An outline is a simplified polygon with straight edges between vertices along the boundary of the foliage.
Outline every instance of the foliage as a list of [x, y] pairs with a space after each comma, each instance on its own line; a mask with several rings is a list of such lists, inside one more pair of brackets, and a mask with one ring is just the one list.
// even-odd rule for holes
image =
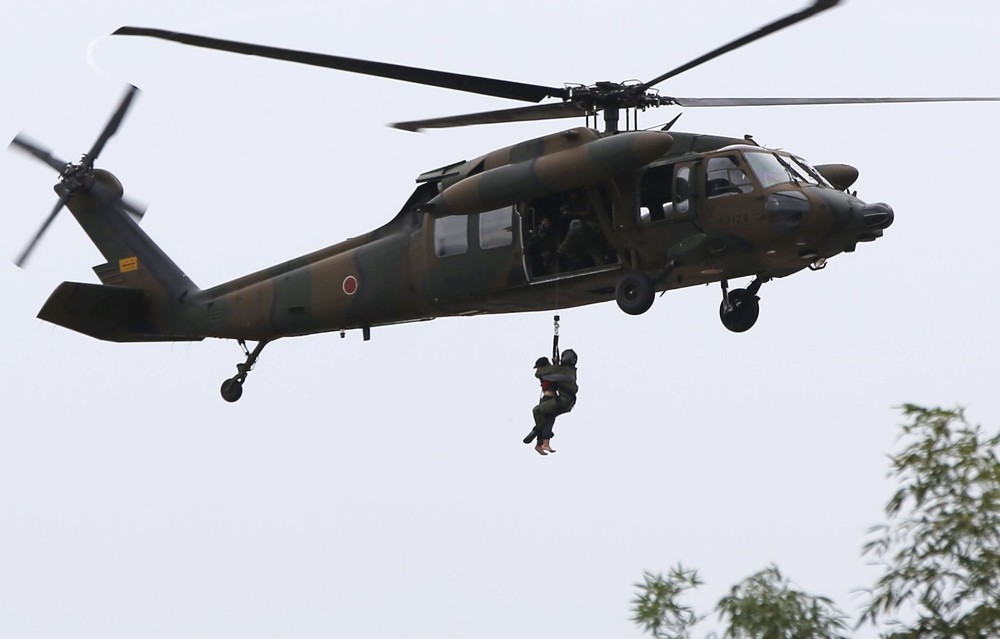
[[[948, 410], [907, 405], [902, 409], [909, 422], [903, 426], [904, 450], [891, 458], [891, 473], [902, 485], [885, 508], [889, 522], [870, 531], [876, 537], [864, 546], [864, 553], [880, 559], [885, 571], [872, 590], [861, 621], [876, 624], [884, 620], [894, 629], [884, 636], [895, 639], [932, 637], [936, 639], [1000, 637], [1000, 464], [996, 455], [1000, 434], [986, 439], [980, 426], [969, 425], [961, 409]], [[914, 618], [904, 623], [892, 617], [905, 608]]]
[[696, 615], [691, 607], [678, 602], [683, 593], [702, 585], [695, 570], [688, 570], [679, 564], [671, 569], [667, 577], [644, 571], [644, 583], [634, 585], [639, 591], [633, 600], [633, 620], [656, 639], [688, 639], [689, 629], [702, 619]]
[[[997, 457], [1000, 434], [987, 438], [980, 426], [969, 425], [962, 409], [925, 408], [908, 404], [901, 409], [908, 422], [902, 426], [903, 451], [891, 457], [890, 476], [898, 481], [899, 488], [885, 507], [888, 522], [869, 531], [873, 538], [864, 546], [864, 555], [875, 558], [884, 570], [869, 595], [856, 627], [871, 624], [886, 639], [992, 639], [1000, 637], [1000, 462]], [[772, 565], [737, 584], [716, 604], [724, 639], [845, 639], [846, 618], [829, 599], [799, 591]], [[701, 584], [696, 572], [679, 565], [665, 577], [646, 572], [633, 601], [633, 620], [656, 639], [690, 639], [692, 628], [704, 618], [678, 599]]]
[[[727, 626], [723, 636], [727, 639], [845, 639], [840, 631], [846, 628], [845, 617], [827, 598], [815, 596], [794, 589], [775, 566], [770, 566], [733, 587], [728, 595], [722, 598], [716, 606], [716, 611]], [[693, 626], [703, 619], [696, 614], [692, 608], [679, 602], [680, 596], [702, 584], [695, 570], [686, 569], [679, 565], [666, 576], [644, 572], [644, 583], [634, 585], [639, 590], [633, 600], [633, 620], [656, 639], [687, 639]]]
[[846, 629], [846, 616], [838, 610], [829, 598], [807, 594], [793, 588], [776, 567], [772, 565], [746, 579], [732, 588], [729, 594], [721, 599], [717, 606], [718, 615], [728, 626], [723, 635], [726, 639], [847, 639], [841, 632]]

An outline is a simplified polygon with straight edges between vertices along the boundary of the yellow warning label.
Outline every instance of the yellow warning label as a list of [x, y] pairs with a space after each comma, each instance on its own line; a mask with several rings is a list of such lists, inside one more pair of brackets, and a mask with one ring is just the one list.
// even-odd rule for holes
[[138, 262], [136, 257], [127, 257], [119, 260], [119, 271], [122, 273], [134, 271], [138, 270]]

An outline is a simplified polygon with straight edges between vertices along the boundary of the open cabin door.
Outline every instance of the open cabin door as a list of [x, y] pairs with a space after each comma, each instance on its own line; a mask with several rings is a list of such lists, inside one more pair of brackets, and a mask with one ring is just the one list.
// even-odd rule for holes
[[599, 190], [582, 188], [541, 197], [518, 205], [517, 209], [520, 219], [525, 271], [530, 282], [546, 281], [618, 268], [620, 261], [608, 237], [611, 227], [611, 203], [600, 196]]

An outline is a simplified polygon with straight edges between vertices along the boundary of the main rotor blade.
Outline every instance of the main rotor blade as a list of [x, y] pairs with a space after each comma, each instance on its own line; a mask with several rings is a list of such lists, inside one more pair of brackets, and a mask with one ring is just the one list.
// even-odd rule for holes
[[717, 57], [816, 15], [839, 4], [840, 0], [815, 0], [811, 6], [796, 13], [792, 14], [768, 24], [751, 33], [718, 48], [706, 54], [655, 78], [641, 85], [641, 89], [645, 90], [668, 79], [702, 64]]
[[10, 142], [9, 147], [14, 147], [30, 154], [53, 168], [58, 172], [62, 173], [68, 163], [53, 156], [49, 150], [42, 147], [24, 136], [19, 134]]
[[586, 116], [588, 112], [572, 103], [553, 103], [555, 104], [538, 105], [470, 114], [458, 115], [424, 120], [395, 123], [391, 125], [396, 128], [414, 132], [431, 128], [445, 128], [494, 123], [501, 123], [577, 117]]
[[678, 98], [670, 97], [663, 100], [668, 104], [673, 104], [683, 107], [712, 107], [820, 105], [897, 103], [929, 103], [952, 102], [995, 102], [1000, 101], [1000, 97], [829, 97], [779, 98], [766, 97], [756, 98]]
[[133, 85], [129, 85], [129, 89], [127, 90], [120, 103], [118, 108], [112, 116], [105, 128], [91, 149], [83, 158], [82, 164], [91, 167], [108, 141], [117, 131], [126, 114], [131, 103], [139, 90]]
[[112, 35], [148, 36], [189, 45], [322, 67], [468, 92], [531, 102], [538, 102], [547, 97], [564, 97], [566, 89], [433, 70], [324, 54], [259, 45], [151, 28], [124, 26], [115, 31]]
[[44, 233], [53, 221], [70, 197], [71, 193], [68, 191], [60, 197], [55, 206], [50, 213], [32, 239], [14, 263], [17, 267], [22, 268], [27, 259]]

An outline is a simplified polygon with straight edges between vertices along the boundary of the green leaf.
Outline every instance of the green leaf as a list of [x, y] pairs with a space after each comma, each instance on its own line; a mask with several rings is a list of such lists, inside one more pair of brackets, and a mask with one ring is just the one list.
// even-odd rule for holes
[[[1000, 612], [1000, 488], [1000, 466], [997, 455], [1000, 433], [985, 438], [981, 427], [968, 424], [963, 409], [925, 408], [909, 403], [900, 408], [907, 422], [902, 425], [902, 450], [890, 458], [891, 473], [901, 484], [886, 504], [887, 523], [869, 530], [870, 539], [863, 547], [863, 555], [889, 558], [883, 565], [884, 573], [870, 593], [858, 623], [893, 628], [885, 637], [997, 637]], [[913, 621], [898, 622], [896, 615]]]

